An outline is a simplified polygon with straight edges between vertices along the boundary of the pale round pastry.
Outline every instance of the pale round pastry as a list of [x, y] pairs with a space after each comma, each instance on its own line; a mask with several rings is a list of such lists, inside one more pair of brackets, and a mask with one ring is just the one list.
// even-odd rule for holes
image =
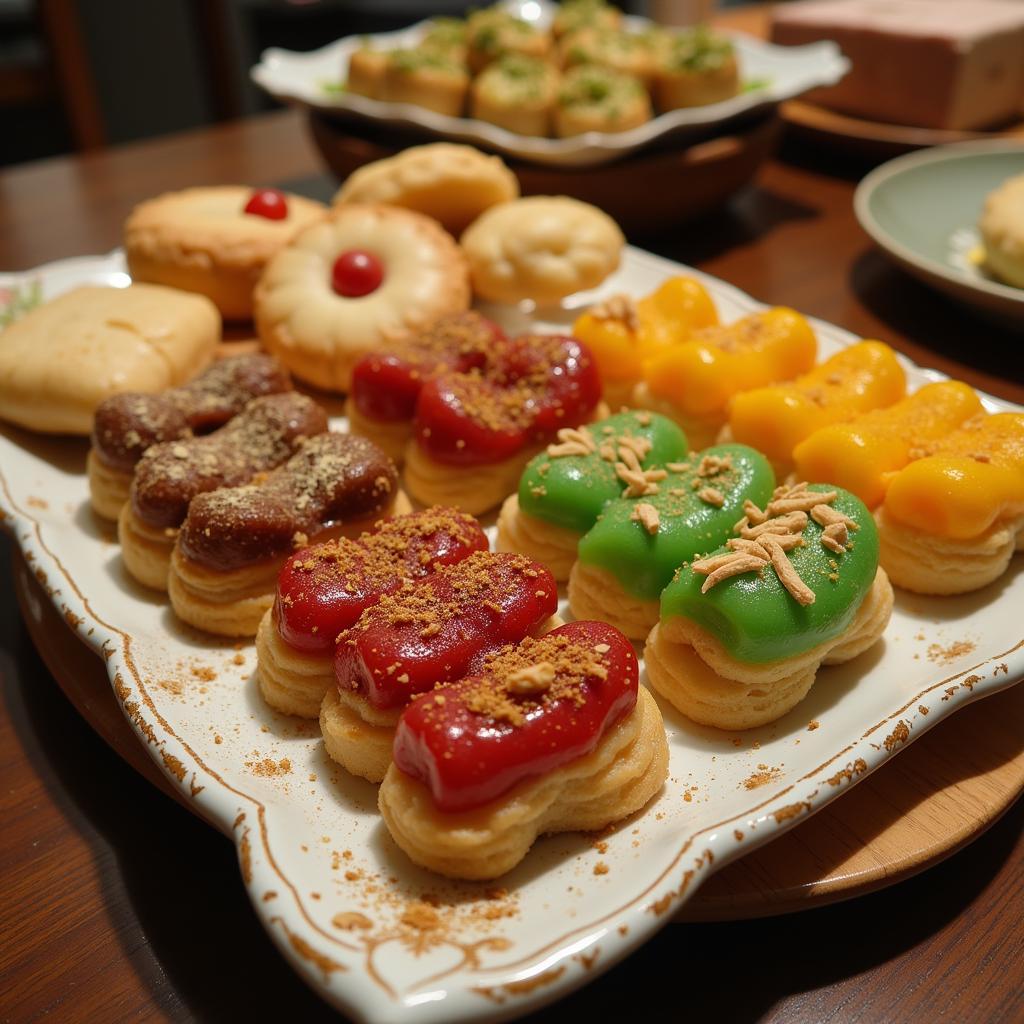
[[286, 193], [287, 216], [277, 220], [245, 212], [245, 206], [257, 190], [242, 185], [199, 187], [164, 194], [137, 205], [124, 225], [124, 243], [129, 272], [134, 280], [162, 284], [208, 296], [227, 320], [249, 320], [252, 316], [252, 292], [267, 262], [295, 232], [321, 218], [327, 210], [321, 203]]
[[678, 710], [696, 723], [731, 730], [749, 729], [775, 721], [802, 701], [813, 684], [821, 665], [843, 663], [863, 653], [881, 637], [893, 610], [893, 591], [885, 570], [879, 567], [872, 586], [845, 633], [794, 656], [765, 663], [741, 662], [729, 655], [718, 640], [691, 620], [675, 617], [657, 624], [651, 632], [643, 651], [649, 684]]
[[518, 179], [499, 157], [484, 154], [472, 147], [448, 143], [435, 143], [406, 149], [394, 156], [364, 165], [350, 175], [333, 199], [334, 206], [350, 203], [384, 203], [417, 211], [438, 221], [456, 237], [486, 209], [519, 197]]
[[448, 877], [480, 880], [497, 878], [519, 863], [540, 834], [573, 831], [597, 831], [641, 809], [661, 790], [668, 773], [668, 748], [661, 713], [651, 694], [641, 685], [634, 709], [609, 730], [591, 753], [536, 779], [522, 782], [508, 793], [479, 808], [459, 813], [445, 813], [436, 809], [428, 788], [391, 765], [379, 792], [379, 808], [392, 838], [413, 862]]
[[[389, 205], [347, 203], [334, 208], [326, 218], [300, 232], [269, 263], [255, 291], [255, 318], [261, 342], [299, 378], [327, 390], [348, 391], [354, 364], [365, 355], [422, 328], [444, 315], [466, 311], [471, 297], [466, 262], [456, 242], [436, 221], [413, 211]], [[369, 253], [383, 264], [383, 279], [378, 287], [361, 297], [343, 297], [332, 288], [332, 271], [338, 256], [355, 251]]]
[[538, 304], [556, 303], [572, 293], [597, 286], [618, 267], [624, 240], [622, 233], [613, 220], [594, 206], [565, 196], [535, 196], [519, 199], [493, 207], [478, 218], [462, 236], [461, 243], [469, 263], [473, 289], [482, 298], [508, 304], [530, 299]]
[[995, 274], [1005, 282], [1019, 288], [1024, 288], [1024, 175], [1018, 175], [1007, 180], [987, 197], [979, 225], [979, 229], [984, 243], [987, 264]]
[[473, 82], [470, 93], [470, 116], [518, 134], [543, 137], [551, 134], [552, 111], [558, 89], [559, 71], [545, 59], [517, 54], [506, 54], [489, 65]]
[[91, 434], [94, 411], [104, 399], [123, 391], [157, 392], [186, 382], [208, 366], [214, 356], [221, 332], [221, 318], [215, 306], [206, 298], [157, 285], [134, 284], [126, 288], [84, 286], [65, 293], [36, 308], [4, 330], [0, 347], [0, 417], [34, 431], [61, 434]]
[[933, 595], [946, 595], [966, 593], [982, 588], [1000, 577], [1006, 570], [1015, 552], [1024, 550], [1024, 516], [1011, 520], [998, 520], [984, 533], [977, 537], [964, 539], [948, 538], [932, 535], [900, 522], [886, 512], [884, 506], [875, 513], [879, 536], [879, 560], [896, 586], [917, 593]]

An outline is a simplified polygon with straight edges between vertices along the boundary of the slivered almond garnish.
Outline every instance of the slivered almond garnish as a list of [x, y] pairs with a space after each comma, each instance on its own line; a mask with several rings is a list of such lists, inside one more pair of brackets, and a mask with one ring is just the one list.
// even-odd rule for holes
[[818, 504], [811, 509], [811, 516], [820, 526], [827, 527], [837, 523], [843, 523], [848, 529], [859, 530], [858, 524], [849, 517], [826, 504]]
[[772, 565], [780, 581], [793, 598], [801, 605], [806, 606], [815, 603], [815, 594], [803, 581], [786, 555], [783, 548], [772, 535], [765, 535], [761, 542], [770, 552]]
[[651, 421], [651, 412], [644, 410], [642, 410], [636, 413], [635, 418], [638, 424], [645, 427], [650, 425]]
[[611, 442], [606, 441], [599, 447], [599, 453], [602, 459], [609, 462], [615, 462], [617, 458], [614, 446]]
[[732, 538], [727, 541], [727, 545], [731, 550], [741, 552], [752, 555], [764, 561], [769, 561], [769, 555], [765, 548], [756, 541], [737, 538]]
[[623, 449], [627, 449], [632, 451], [641, 459], [645, 458], [652, 448], [652, 442], [647, 437], [622, 436], [617, 439], [617, 444], [619, 448], [619, 455], [623, 458]]
[[[702, 586], [701, 592], [705, 593], [721, 581], [730, 577], [752, 571], [758, 571], [765, 565], [765, 561], [752, 555], [737, 552], [727, 556], [723, 556], [719, 559], [706, 560], [710, 563], [718, 563], [709, 573]], [[692, 568], [697, 572], [703, 572], [702, 565], [707, 563], [694, 562]]]
[[689, 462], [669, 462], [665, 464], [667, 469], [672, 472], [682, 473], [690, 470], [691, 466]]
[[563, 428], [557, 431], [558, 443], [548, 445], [547, 454], [552, 457], [557, 457], [577, 455], [587, 455], [597, 450], [597, 446], [589, 431], [584, 427], [579, 429], [573, 428]]
[[632, 521], [639, 522], [648, 534], [654, 535], [658, 532], [660, 525], [660, 519], [658, 511], [653, 505], [645, 502], [639, 502], [632, 511], [630, 517]]
[[642, 470], [640, 459], [635, 449], [621, 444], [620, 442], [617, 449], [619, 458], [630, 470], [638, 472]]
[[604, 643], [600, 643], [595, 645], [593, 649], [595, 652], [602, 655], [606, 653], [610, 650], [610, 645]]
[[751, 524], [758, 525], [762, 523], [768, 518], [767, 514], [763, 511], [751, 500], [748, 499], [744, 501], [743, 508], [744, 513]]
[[721, 491], [716, 488], [710, 487], [705, 487], [697, 492], [697, 497], [704, 502], [719, 508], [724, 505], [724, 496]]
[[749, 500], [744, 503], [745, 516], [732, 529], [740, 535], [726, 541], [729, 552], [692, 562], [692, 571], [707, 576], [700, 590], [705, 593], [722, 580], [763, 567], [768, 561], [788, 593], [801, 605], [805, 606], [815, 603], [815, 593], [802, 580], [785, 552], [804, 545], [803, 533], [808, 523], [808, 510], [818, 523], [825, 527], [821, 535], [821, 542], [825, 547], [838, 553], [845, 551], [849, 527], [857, 527], [851, 519], [829, 505], [837, 496], [836, 492], [810, 492], [805, 482], [794, 486], [777, 488], [765, 513]]
[[740, 527], [740, 536], [746, 539], [753, 539], [765, 534], [780, 533], [802, 533], [807, 524], [807, 516], [805, 512], [795, 511], [786, 515], [767, 519], [756, 526]]
[[825, 527], [820, 538], [821, 544], [827, 549], [837, 553], [845, 553], [849, 537], [846, 523], [836, 522]]
[[508, 690], [512, 693], [519, 696], [530, 696], [547, 692], [550, 688], [555, 679], [555, 668], [550, 662], [545, 661], [519, 669], [508, 677]]
[[702, 458], [697, 470], [697, 475], [702, 478], [717, 475], [732, 467], [731, 455], [721, 456], [707, 455]]
[[616, 294], [592, 307], [589, 311], [592, 316], [599, 320], [612, 319], [622, 321], [632, 332], [639, 329], [639, 319], [636, 306], [631, 297], [625, 294]]
[[659, 490], [657, 481], [664, 479], [668, 474], [663, 470], [646, 470], [632, 469], [623, 462], [616, 462], [615, 467], [617, 476], [627, 485], [626, 489], [623, 493], [623, 497], [638, 497], [656, 495]]

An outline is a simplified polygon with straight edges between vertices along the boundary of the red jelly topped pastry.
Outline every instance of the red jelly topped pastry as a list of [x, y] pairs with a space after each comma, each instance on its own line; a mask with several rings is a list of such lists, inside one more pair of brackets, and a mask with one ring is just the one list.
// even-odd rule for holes
[[398, 721], [392, 760], [401, 771], [429, 787], [436, 808], [446, 812], [470, 810], [495, 799], [526, 778], [545, 774], [593, 750], [606, 729], [635, 706], [638, 690], [638, 662], [632, 646], [622, 633], [606, 623], [579, 620], [560, 627], [538, 639], [529, 638], [484, 656], [475, 674], [439, 688], [412, 703]]
[[204, 434], [221, 426], [238, 413], [254, 398], [290, 390], [291, 382], [288, 373], [273, 357], [259, 353], [228, 357], [219, 361], [188, 384], [156, 394], [122, 393], [107, 399], [99, 405], [94, 416], [91, 450], [87, 461], [92, 504], [97, 514], [115, 520], [127, 498], [134, 468], [145, 451], [154, 444], [182, 439], [194, 434]]
[[470, 672], [484, 654], [536, 632], [552, 617], [558, 604], [556, 583], [548, 570], [524, 556], [479, 552], [422, 579], [407, 582], [364, 612], [355, 625], [340, 635], [335, 661], [337, 687], [328, 692], [320, 714], [327, 753], [351, 772], [379, 782], [390, 761], [393, 730], [399, 714], [410, 700], [440, 683], [457, 679]]
[[263, 617], [257, 637], [258, 672], [261, 690], [266, 700], [278, 711], [316, 719], [324, 696], [335, 680], [333, 658], [339, 633], [354, 625], [364, 610], [408, 581], [418, 579], [488, 548], [488, 539], [474, 518], [451, 508], [433, 508], [386, 520], [356, 540], [343, 538], [306, 548], [291, 556], [280, 572], [274, 608]]
[[668, 752], [660, 712], [647, 690], [638, 686], [638, 665], [632, 646], [623, 634], [606, 623], [577, 620], [536, 639], [530, 637], [480, 657], [467, 675], [418, 698], [401, 715], [394, 735], [393, 760], [380, 791], [379, 806], [392, 837], [416, 863], [455, 878], [493, 878], [509, 870], [523, 858], [537, 836], [546, 832], [600, 829], [642, 808], [659, 790], [667, 774]]
[[477, 514], [495, 506], [515, 487], [524, 466], [563, 427], [574, 427], [593, 418], [600, 402], [601, 386], [596, 365], [586, 347], [571, 337], [530, 335], [514, 338], [502, 345], [485, 373], [447, 372], [425, 383], [417, 402], [414, 424], [415, 436], [406, 453], [406, 479], [410, 492], [421, 501], [452, 504]]
[[273, 605], [277, 576], [287, 556], [308, 543], [340, 536], [357, 536], [381, 518], [409, 510], [408, 501], [398, 487], [395, 466], [371, 441], [350, 434], [326, 433], [306, 440], [291, 458], [261, 479], [240, 487], [226, 487], [199, 495], [191, 501], [172, 556], [168, 587], [174, 612], [184, 621], [205, 630], [227, 636], [254, 636], [265, 612]]
[[504, 334], [497, 325], [474, 311], [441, 317], [432, 326], [385, 352], [371, 353], [359, 361], [353, 369], [351, 393], [346, 409], [353, 431], [370, 437], [397, 461], [404, 457], [405, 448], [412, 434], [412, 423], [419, 395], [425, 381], [439, 373], [452, 370], [464, 373], [473, 370], [484, 371], [495, 355], [496, 346], [504, 340]]

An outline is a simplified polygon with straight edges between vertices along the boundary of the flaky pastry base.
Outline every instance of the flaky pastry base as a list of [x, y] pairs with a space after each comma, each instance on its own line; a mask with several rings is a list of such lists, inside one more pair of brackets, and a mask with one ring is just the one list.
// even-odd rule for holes
[[135, 514], [129, 501], [122, 505], [118, 520], [118, 539], [121, 546], [122, 559], [126, 570], [138, 582], [155, 590], [166, 591], [172, 553], [175, 543], [176, 531], [152, 527], [141, 521]]
[[436, 504], [456, 507], [472, 515], [479, 515], [499, 505], [505, 497], [517, 488], [520, 477], [527, 464], [539, 451], [539, 447], [532, 447], [500, 462], [476, 466], [451, 466], [438, 462], [424, 452], [414, 438], [406, 446], [404, 473], [405, 483], [411, 496], [426, 505]]
[[522, 511], [519, 506], [518, 494], [512, 494], [503, 503], [498, 520], [498, 529], [495, 550], [522, 554], [544, 564], [559, 583], [569, 579], [571, 569], [576, 559], [576, 550], [580, 535], [574, 531], [547, 522]]
[[[234, 570], [222, 571], [203, 566], [185, 556], [176, 544], [172, 554], [167, 587], [173, 609], [182, 621], [207, 632], [230, 637], [254, 637], [263, 617], [273, 604], [278, 574], [288, 554]], [[412, 511], [405, 493], [399, 489], [395, 493], [389, 506], [372, 514], [338, 524], [310, 538], [311, 544], [339, 537], [356, 538], [379, 520]]]
[[332, 656], [307, 653], [292, 648], [279, 634], [272, 607], [262, 617], [256, 634], [257, 674], [260, 691], [266, 702], [277, 711], [308, 719], [317, 719], [325, 695], [335, 683]]
[[717, 639], [690, 620], [676, 616], [653, 627], [643, 652], [650, 685], [682, 713], [699, 724], [730, 730], [748, 729], [774, 722], [801, 701], [813, 685], [820, 665], [846, 662], [867, 650], [880, 638], [892, 614], [893, 592], [884, 569], [880, 568], [849, 629], [841, 635], [793, 657], [766, 663], [741, 662], [729, 655]]
[[87, 458], [87, 470], [91, 507], [98, 516], [116, 522], [129, 498], [133, 474], [107, 466], [96, 452], [94, 448], [90, 448]]
[[645, 382], [641, 382], [634, 388], [632, 407], [638, 409], [644, 409], [661, 414], [672, 420], [682, 428], [686, 434], [690, 449], [694, 451], [716, 444], [719, 434], [726, 422], [727, 410], [723, 408], [703, 417], [688, 417], [669, 401], [652, 394], [649, 387]]
[[577, 561], [573, 566], [569, 575], [568, 593], [569, 603], [575, 619], [597, 619], [610, 623], [631, 639], [638, 640], [645, 638], [653, 626], [657, 623], [660, 612], [659, 600], [643, 600], [627, 593], [613, 574], [599, 567]]
[[668, 774], [668, 748], [660, 710], [650, 693], [641, 685], [636, 707], [605, 734], [592, 752], [537, 779], [525, 781], [500, 798], [480, 808], [458, 814], [437, 811], [428, 788], [391, 765], [379, 792], [379, 808], [392, 838], [413, 862], [448, 877], [475, 880], [494, 879], [512, 869], [523, 859], [538, 836], [546, 833], [599, 830], [643, 808], [660, 790]]
[[934, 536], [902, 523], [887, 514], [884, 506], [875, 513], [879, 536], [879, 559], [895, 586], [918, 593], [932, 595], [950, 595], [966, 593], [982, 588], [1000, 577], [1006, 570], [1015, 552], [1024, 549], [1024, 516], [995, 522], [990, 529], [978, 537], [959, 540]]
[[362, 695], [331, 685], [322, 699], [319, 717], [326, 753], [347, 771], [372, 783], [381, 783], [392, 761], [392, 750], [395, 731], [402, 708], [385, 711], [375, 709]]
[[413, 429], [410, 421], [380, 421], [364, 417], [356, 407], [350, 396], [346, 402], [345, 411], [351, 433], [369, 438], [390, 457], [397, 467], [401, 467], [404, 461], [406, 448], [412, 437]]

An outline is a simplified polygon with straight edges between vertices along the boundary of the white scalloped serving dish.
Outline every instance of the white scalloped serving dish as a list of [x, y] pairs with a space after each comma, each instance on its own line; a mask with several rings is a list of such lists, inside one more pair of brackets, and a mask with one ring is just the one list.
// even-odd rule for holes
[[[571, 834], [540, 840], [521, 866], [495, 886], [448, 883], [412, 866], [391, 842], [376, 813], [375, 788], [334, 768], [322, 751], [316, 726], [269, 712], [254, 686], [254, 645], [222, 641], [180, 626], [161, 599], [132, 584], [122, 569], [116, 543], [96, 525], [88, 507], [84, 442], [42, 437], [0, 426], [0, 512], [59, 610], [85, 643], [105, 658], [116, 697], [150, 755], [201, 815], [236, 843], [242, 878], [261, 921], [286, 958], [323, 997], [360, 1021], [426, 1024], [508, 1019], [556, 999], [608, 968], [653, 935], [712, 872], [800, 822], [960, 707], [1016, 683], [1024, 673], [1020, 610], [1024, 605], [1024, 559], [1017, 558], [1004, 578], [981, 592], [959, 598], [931, 599], [899, 594], [892, 622], [880, 644], [849, 664], [824, 669], [806, 701], [772, 726], [737, 735], [696, 726], [664, 707], [671, 752], [670, 782], [650, 807], [601, 839]], [[122, 256], [62, 260], [24, 275], [0, 275], [0, 291], [38, 280], [45, 298], [84, 282], [128, 283]], [[596, 294], [644, 293], [683, 267], [630, 248], [621, 268]], [[688, 270], [705, 282], [726, 321], [763, 306], [720, 280]], [[824, 355], [856, 340], [837, 327], [815, 322]], [[527, 314], [487, 310], [515, 330]], [[906, 364], [913, 387], [939, 376]], [[1011, 408], [1007, 403], [985, 399], [991, 410]]]

